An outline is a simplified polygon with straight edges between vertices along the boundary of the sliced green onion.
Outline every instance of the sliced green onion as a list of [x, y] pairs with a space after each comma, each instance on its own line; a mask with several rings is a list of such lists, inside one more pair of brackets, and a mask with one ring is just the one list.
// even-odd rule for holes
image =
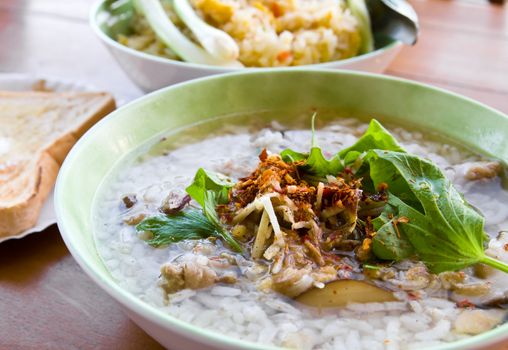
[[206, 51], [216, 58], [223, 60], [236, 60], [239, 55], [239, 47], [233, 38], [225, 32], [209, 25], [198, 16], [190, 4], [187, 0], [179, 0], [173, 2], [175, 11], [181, 19], [194, 34]]
[[188, 39], [172, 22], [165, 13], [164, 9], [159, 0], [133, 0], [137, 10], [145, 16], [150, 26], [159, 38], [179, 56], [184, 61], [193, 63], [219, 66], [230, 67], [244, 67], [240, 62], [233, 60], [218, 59]]
[[374, 50], [374, 41], [372, 32], [371, 28], [370, 17], [366, 4], [365, 0], [347, 0], [347, 4], [350, 10], [353, 15], [358, 21], [359, 29], [362, 42], [360, 46], [360, 54], [367, 53]]

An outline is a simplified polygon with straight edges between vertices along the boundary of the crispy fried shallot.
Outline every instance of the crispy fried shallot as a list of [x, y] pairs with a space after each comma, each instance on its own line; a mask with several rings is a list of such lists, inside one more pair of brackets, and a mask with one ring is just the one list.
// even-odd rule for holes
[[[260, 154], [258, 167], [248, 176], [239, 180], [229, 193], [229, 203], [219, 208], [222, 220], [232, 226], [233, 233], [241, 229], [243, 240], [252, 242], [250, 252], [252, 259], [265, 261], [270, 264], [270, 272], [264, 280], [260, 282], [260, 288], [271, 289], [292, 297], [296, 296], [313, 287], [323, 287], [325, 283], [339, 279], [341, 275], [347, 275], [351, 268], [342, 262], [341, 255], [336, 252], [352, 251], [358, 247], [368, 248], [369, 241], [363, 239], [369, 237], [364, 227], [357, 227], [357, 213], [362, 204], [366, 207], [365, 212], [372, 210], [376, 211], [386, 203], [386, 196], [382, 192], [376, 197], [363, 195], [361, 188], [361, 180], [352, 178], [351, 174], [328, 176], [326, 180], [313, 185], [305, 181], [298, 172], [299, 162], [285, 163], [278, 154], [270, 154], [264, 149]], [[246, 233], [245, 227], [256, 228]]]

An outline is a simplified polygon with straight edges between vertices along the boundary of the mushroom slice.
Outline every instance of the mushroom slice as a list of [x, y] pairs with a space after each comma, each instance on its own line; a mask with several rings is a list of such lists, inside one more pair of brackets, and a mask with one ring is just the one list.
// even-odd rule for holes
[[354, 280], [339, 280], [326, 284], [322, 289], [316, 288], [312, 289], [302, 294], [295, 299], [298, 302], [311, 307], [323, 308], [328, 307], [342, 307], [352, 303], [360, 303], [383, 302], [397, 301], [392, 292], [388, 291], [366, 282]]

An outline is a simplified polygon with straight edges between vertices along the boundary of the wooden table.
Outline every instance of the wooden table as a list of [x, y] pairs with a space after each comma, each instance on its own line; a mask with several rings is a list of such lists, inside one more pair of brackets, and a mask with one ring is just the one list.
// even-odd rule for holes
[[[127, 318], [116, 303], [87, 277], [76, 264], [65, 247], [55, 225], [43, 232], [0, 244], [0, 349], [156, 349], [161, 347]], [[388, 70], [389, 74], [433, 84], [471, 97], [508, 113], [508, 8], [477, 0], [411, 0], [421, 19], [421, 36], [416, 47], [405, 48]], [[141, 91], [134, 86], [94, 35], [86, 23], [90, 0], [0, 0], [0, 72], [26, 72], [38, 75], [49, 75], [90, 84], [113, 93], [127, 100], [141, 95]], [[499, 348], [508, 349], [508, 342]]]

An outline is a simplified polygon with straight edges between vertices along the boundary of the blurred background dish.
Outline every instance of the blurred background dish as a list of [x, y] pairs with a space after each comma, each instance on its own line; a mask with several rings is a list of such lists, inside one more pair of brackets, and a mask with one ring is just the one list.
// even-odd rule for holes
[[[90, 23], [94, 31], [112, 53], [124, 70], [135, 83], [145, 91], [151, 91], [165, 86], [195, 78], [216, 74], [232, 72], [242, 68], [216, 66], [184, 62], [180, 61], [175, 54], [156, 39], [146, 21], [140, 20], [131, 3], [106, 0], [99, 0], [90, 12]], [[349, 24], [351, 32], [343, 31], [336, 35], [347, 38], [344, 44], [348, 52], [332, 49], [334, 54], [326, 59], [315, 52], [294, 52], [301, 57], [308, 56], [313, 58], [296, 60], [289, 58], [295, 49], [280, 52], [288, 54], [284, 56], [273, 54], [273, 59], [268, 57], [259, 58], [250, 54], [240, 55], [240, 61], [249, 66], [284, 66], [304, 63], [306, 67], [356, 70], [377, 73], [383, 72], [401, 49], [403, 43], [375, 32], [373, 33], [374, 45], [372, 52], [363, 47], [365, 34], [354, 28], [355, 19], [347, 12], [343, 12], [353, 24]], [[136, 44], [128, 38], [137, 31], [146, 35], [138, 35]], [[143, 50], [137, 50], [132, 47], [150, 47]], [[305, 34], [321, 36], [310, 32]], [[360, 35], [363, 41], [357, 42]], [[143, 45], [139, 45], [140, 41], [145, 41]], [[349, 57], [344, 59], [336, 60], [341, 57]], [[148, 44], [146, 40], [154, 42]], [[328, 45], [325, 41], [322, 45]]]

